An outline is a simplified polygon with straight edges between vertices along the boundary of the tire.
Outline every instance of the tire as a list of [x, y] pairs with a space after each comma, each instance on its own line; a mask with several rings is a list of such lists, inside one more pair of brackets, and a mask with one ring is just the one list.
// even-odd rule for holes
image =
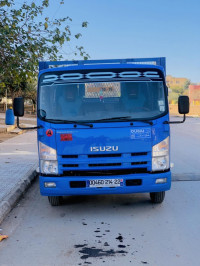
[[163, 192], [156, 192], [150, 193], [151, 202], [154, 203], [158, 204], [163, 202], [165, 197], [165, 191], [161, 191]]
[[49, 204], [50, 202], [51, 206], [57, 206], [61, 205], [61, 198], [63, 197], [57, 196], [48, 196]]

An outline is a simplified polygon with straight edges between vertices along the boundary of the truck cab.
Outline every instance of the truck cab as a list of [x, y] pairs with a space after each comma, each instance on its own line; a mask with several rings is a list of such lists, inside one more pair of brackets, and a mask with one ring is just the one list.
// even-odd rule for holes
[[160, 203], [164, 200], [165, 192], [170, 189], [171, 183], [170, 158], [170, 135], [168, 97], [168, 89], [165, 82], [165, 58], [147, 58], [145, 59], [101, 60], [48, 62], [40, 62], [40, 69], [38, 83], [37, 115], [40, 189], [42, 195], [47, 196], [52, 206], [60, 205], [62, 196], [79, 195], [112, 194], [139, 193], [150, 193], [151, 202]]

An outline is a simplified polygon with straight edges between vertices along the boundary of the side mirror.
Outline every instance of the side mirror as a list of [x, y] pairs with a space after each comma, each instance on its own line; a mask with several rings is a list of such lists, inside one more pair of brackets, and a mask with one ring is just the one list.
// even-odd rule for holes
[[181, 121], [165, 121], [162, 123], [167, 124], [177, 124], [184, 123], [186, 119], [186, 114], [190, 113], [189, 112], [189, 97], [187, 96], [179, 96], [178, 101], [178, 110], [180, 114], [183, 114], [183, 120]]
[[19, 98], [15, 98], [14, 101], [13, 105], [14, 113], [15, 116], [20, 117], [24, 116], [24, 99], [21, 97], [17, 97]]
[[178, 101], [178, 110], [180, 114], [188, 114], [189, 112], [189, 97], [187, 96], [179, 96]]
[[24, 115], [24, 99], [21, 97], [16, 97], [18, 98], [14, 98], [13, 107], [14, 111], [14, 115], [17, 116], [17, 127], [20, 129], [25, 130], [29, 130], [41, 128], [41, 126], [37, 127], [24, 128], [24, 127], [22, 128], [19, 124], [19, 117], [25, 116]]

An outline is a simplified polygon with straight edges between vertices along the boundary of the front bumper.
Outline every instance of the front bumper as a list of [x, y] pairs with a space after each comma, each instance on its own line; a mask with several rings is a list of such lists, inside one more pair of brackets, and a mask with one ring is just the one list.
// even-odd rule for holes
[[[170, 189], [171, 185], [171, 171], [161, 173], [152, 173], [124, 175], [106, 176], [100, 176], [102, 177], [94, 176], [83, 176], [79, 177], [73, 176], [66, 176], [56, 177], [40, 176], [40, 189], [41, 195], [48, 196], [59, 196], [82, 195], [86, 195], [109, 194], [117, 194], [140, 193], [144, 193], [165, 191]], [[78, 186], [79, 183], [83, 185], [85, 181], [89, 180], [102, 179], [110, 179], [119, 178], [124, 180], [123, 186], [119, 187], [112, 188], [108, 187], [104, 188], [91, 188], [86, 186], [84, 187], [71, 187], [72, 182], [76, 182]], [[167, 182], [163, 184], [156, 184], [156, 178], [167, 178]], [[53, 188], [46, 188], [44, 184], [46, 182], [54, 182], [57, 186]], [[141, 180], [141, 182], [135, 184], [131, 185], [126, 185], [128, 180]]]

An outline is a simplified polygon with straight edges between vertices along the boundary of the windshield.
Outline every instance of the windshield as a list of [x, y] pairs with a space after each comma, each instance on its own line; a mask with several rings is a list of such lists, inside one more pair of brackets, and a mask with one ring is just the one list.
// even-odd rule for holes
[[117, 117], [129, 120], [132, 119], [136, 119], [140, 120], [151, 119], [160, 116], [166, 112], [166, 103], [163, 82], [161, 81], [127, 81], [123, 82], [96, 82], [71, 84], [67, 83], [53, 83], [49, 85], [43, 84], [39, 85], [39, 99], [38, 108], [40, 117], [47, 120], [56, 120], [85, 121], [94, 122], [100, 120], [111, 120], [117, 121]]

